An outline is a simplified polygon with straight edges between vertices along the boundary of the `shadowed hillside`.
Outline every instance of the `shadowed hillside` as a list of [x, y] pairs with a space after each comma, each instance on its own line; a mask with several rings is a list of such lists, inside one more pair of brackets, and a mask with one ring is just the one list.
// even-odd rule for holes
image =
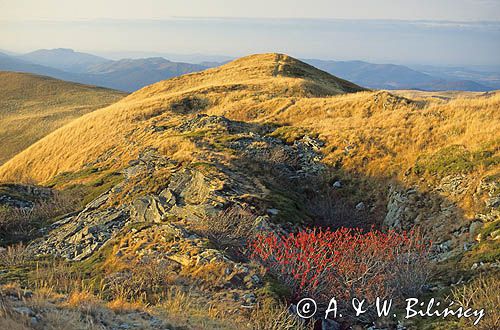
[[125, 93], [103, 88], [78, 84], [62, 81], [47, 77], [24, 73], [0, 72], [0, 139], [2, 143], [2, 148], [0, 152], [0, 165], [10, 158], [44, 136], [72, 120], [96, 109], [101, 108], [117, 101], [123, 97]]

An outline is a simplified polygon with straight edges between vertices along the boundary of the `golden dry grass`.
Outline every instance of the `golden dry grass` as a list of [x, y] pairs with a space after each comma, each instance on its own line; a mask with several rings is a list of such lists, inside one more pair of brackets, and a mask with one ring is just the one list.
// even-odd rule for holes
[[500, 326], [500, 297], [498, 293], [500, 289], [500, 278], [498, 277], [498, 273], [493, 272], [490, 276], [482, 275], [476, 278], [468, 284], [460, 287], [455, 288], [452, 292], [453, 300], [466, 308], [484, 309], [485, 313], [485, 317], [479, 324], [475, 326], [465, 319], [458, 322], [457, 326], [463, 329], [498, 329]]
[[84, 114], [103, 107], [115, 102], [124, 97], [125, 93], [95, 86], [89, 86], [26, 73], [6, 72], [0, 72], [0, 138], [2, 145], [0, 152], [0, 165], [13, 156], [49, 133]]
[[[155, 147], [179, 161], [196, 160], [199, 150], [187, 137], [154, 131], [148, 128], [155, 125], [174, 126], [184, 119], [198, 113], [226, 116], [231, 119], [251, 122], [290, 125], [294, 129], [305, 128], [317, 134], [327, 142], [325, 161], [331, 163], [342, 161], [343, 168], [378, 177], [401, 178], [406, 170], [414, 164], [419, 155], [430, 154], [450, 145], [460, 144], [472, 152], [489, 148], [497, 155], [500, 136], [500, 93], [458, 96], [445, 100], [423, 94], [416, 101], [381, 91], [367, 91], [315, 69], [285, 55], [266, 54], [246, 57], [220, 67], [160, 82], [144, 88], [110, 106], [90, 113], [68, 124], [25, 150], [0, 168], [0, 181], [28, 181], [45, 182], [61, 172], [76, 171], [99, 158], [99, 164], [120, 168], [146, 147]], [[496, 171], [498, 167], [477, 169], [478, 173]]]

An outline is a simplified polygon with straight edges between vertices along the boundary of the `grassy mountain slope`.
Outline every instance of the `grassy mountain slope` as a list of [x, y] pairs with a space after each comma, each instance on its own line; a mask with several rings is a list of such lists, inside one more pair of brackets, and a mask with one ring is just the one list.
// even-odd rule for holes
[[[381, 91], [368, 91], [287, 56], [278, 54], [267, 54], [246, 57], [217, 68], [160, 82], [142, 89], [108, 107], [90, 113], [53, 132], [0, 167], [0, 181], [47, 183], [56, 176], [84, 171], [95, 167], [110, 170], [121, 170], [147, 150], [153, 149], [175, 161], [188, 164], [208, 161], [214, 157], [214, 148], [219, 158], [228, 159], [232, 157], [225, 153], [223, 137], [213, 137], [217, 132], [198, 130], [183, 134], [176, 133], [174, 128], [201, 114], [219, 116], [260, 126], [271, 125], [276, 128], [270, 135], [291, 143], [307, 135], [316, 136], [325, 143], [323, 163], [342, 170], [341, 176], [363, 177], [357, 190], [366, 192], [365, 196], [353, 194], [352, 199], [368, 199], [380, 206], [382, 212], [391, 196], [387, 195], [388, 186], [393, 179], [404, 187], [419, 186], [423, 190], [440, 196], [443, 190], [458, 207], [456, 211], [461, 220], [436, 232], [443, 240], [449, 234], [448, 230], [469, 225], [478, 212], [483, 212], [484, 198], [474, 194], [479, 185], [497, 176], [499, 169], [500, 93], [481, 93], [473, 97], [458, 97], [447, 99], [423, 96], [414, 100]], [[425, 215], [432, 224], [438, 214], [432, 205], [439, 197], [428, 204], [429, 210]], [[461, 182], [468, 189], [449, 192], [454, 182]], [[200, 140], [210, 139], [208, 150]], [[452, 218], [445, 217], [443, 224]]]
[[[448, 99], [423, 97], [413, 100], [381, 91], [368, 91], [351, 83], [337, 78], [297, 60], [281, 54], [266, 54], [246, 57], [220, 67], [163, 81], [144, 88], [114, 104], [81, 117], [42, 139], [0, 167], [0, 180], [5, 181], [46, 183], [56, 176], [66, 172], [77, 172], [93, 167], [120, 170], [146, 150], [152, 148], [175, 161], [186, 163], [204, 162], [212, 156], [197, 142], [196, 132], [194, 136], [174, 133], [170, 129], [199, 114], [206, 114], [259, 125], [273, 125], [277, 128], [271, 135], [292, 143], [306, 135], [316, 136], [325, 142], [323, 162], [329, 166], [342, 169], [343, 175], [350, 173], [355, 177], [369, 177], [368, 183], [358, 189], [368, 194], [367, 198], [383, 205], [388, 197], [378, 198], [386, 192], [388, 183], [395, 179], [405, 186], [420, 185], [426, 191], [461, 176], [473, 183], [466, 193], [451, 197], [461, 208], [466, 217], [455, 224], [459, 227], [470, 221], [469, 217], [482, 210], [482, 202], [473, 197], [474, 185], [483, 178], [498, 175], [499, 167], [500, 93], [486, 93], [471, 97], [459, 97]], [[221, 146], [216, 137], [212, 144]], [[222, 150], [220, 157], [228, 157]], [[435, 216], [428, 213], [429, 221]]]
[[103, 88], [66, 82], [47, 77], [24, 73], [0, 72], [0, 139], [2, 143], [2, 148], [0, 152], [0, 165], [10, 158], [49, 133], [82, 115], [117, 101], [126, 94]]
[[[499, 100], [498, 93], [472, 99], [459, 98], [449, 101], [434, 99], [416, 102], [403, 98], [396, 97], [384, 92], [367, 92], [350, 95], [334, 95], [361, 89], [353, 84], [343, 81], [286, 56], [270, 54], [249, 57], [237, 60], [221, 67], [160, 82], [142, 89], [116, 104], [88, 115], [51, 135], [17, 157], [0, 169], [0, 177], [6, 180], [21, 180], [32, 179], [43, 182], [61, 171], [76, 170], [112, 148], [119, 163], [121, 153], [138, 152], [141, 139], [145, 145], [155, 145], [156, 141], [147, 141], [146, 135], [140, 138], [134, 133], [138, 146], [133, 148], [128, 145], [130, 134], [139, 128], [172, 117], [173, 113], [204, 113], [227, 116], [232, 119], [263, 122], [272, 122], [282, 125], [304, 126], [317, 132], [337, 149], [328, 155], [328, 159], [341, 158], [344, 163], [353, 167], [362, 166], [371, 174], [389, 176], [400, 173], [408, 167], [418, 154], [432, 151], [451, 144], [462, 144], [473, 149], [495, 141], [499, 130], [497, 109]], [[341, 157], [344, 149], [354, 146], [360, 150], [347, 157]], [[63, 138], [82, 152], [75, 152], [74, 148], [56, 143]], [[31, 159], [40, 165], [26, 168], [25, 163]], [[491, 119], [484, 123], [484, 118]]]
[[[229, 119], [278, 127], [272, 135], [291, 142], [308, 134], [316, 135], [325, 142], [323, 162], [344, 172], [372, 178], [364, 189], [372, 194], [371, 198], [383, 204], [386, 200], [379, 200], [377, 196], [386, 193], [388, 181], [397, 180], [409, 186], [427, 181], [431, 188], [452, 177], [464, 175], [471, 182], [479, 182], [482, 178], [498, 175], [500, 116], [497, 110], [500, 105], [500, 93], [485, 93], [475, 97], [447, 99], [425, 97], [413, 100], [380, 91], [368, 91], [287, 56], [278, 54], [267, 54], [245, 57], [220, 67], [163, 81], [141, 89], [109, 107], [90, 113], [52, 133], [0, 167], [0, 180], [47, 182], [60, 173], [81, 171], [91, 166], [119, 170], [150, 147], [176, 161], [191, 163], [207, 161], [207, 150], [199, 146], [193, 137], [171, 133], [169, 129], [198, 114], [223, 116]], [[481, 202], [473, 199], [471, 187], [468, 193], [452, 197], [468, 217], [481, 210]]]
[[[246, 57], [216, 68], [150, 85], [109, 106], [83, 116], [54, 131], [0, 167], [0, 181], [36, 181], [46, 186], [2, 185], [6, 209], [35, 202], [22, 197], [29, 193], [48, 200], [19, 230], [16, 212], [4, 213], [0, 241], [31, 240], [26, 255], [47, 258], [42, 272], [21, 266], [34, 260], [13, 258], [6, 273], [0, 275], [0, 282], [13, 276], [43, 284], [46, 294], [58, 292], [65, 306], [79, 306], [93, 300], [96, 322], [114, 324], [122, 321], [107, 319], [105, 309], [116, 307], [132, 318], [138, 309], [150, 317], [194, 328], [225, 328], [207, 325], [208, 320], [230, 322], [229, 328], [267, 328], [270, 319], [283, 320], [289, 313], [271, 314], [265, 302], [290, 297], [290, 287], [267, 275], [243, 253], [256, 232], [271, 231], [288, 234], [306, 226], [349, 226], [409, 229], [418, 224], [427, 237], [435, 242], [432, 261], [438, 275], [429, 282], [433, 296], [447, 295], [446, 288], [473, 275], [471, 271], [494, 274], [499, 257], [500, 143], [500, 93], [463, 94], [401, 92], [402, 97], [383, 91], [370, 91], [282, 54], [266, 54]], [[48, 215], [42, 207], [52, 203], [59, 206]], [[36, 313], [48, 314], [32, 301]], [[63, 202], [68, 193], [72, 203]]]
[[[124, 164], [146, 146], [165, 147], [166, 141], [161, 140], [151, 141], [149, 136], [139, 130], [159, 121], [173, 119], [175, 114], [202, 112], [210, 109], [210, 112], [230, 111], [236, 114], [240, 109], [250, 116], [256, 111], [263, 111], [255, 116], [270, 115], [278, 109], [289, 106], [298, 97], [328, 96], [363, 90], [361, 87], [337, 78], [285, 55], [269, 54], [248, 57], [230, 63], [221, 67], [164, 81], [147, 87], [106, 108], [90, 113], [51, 134], [11, 160], [0, 169], [0, 179], [14, 181], [33, 180], [42, 182], [61, 172], [79, 170], [86, 164], [93, 161], [105, 153], [109, 154], [108, 161]], [[28, 169], [27, 162], [31, 164]]]

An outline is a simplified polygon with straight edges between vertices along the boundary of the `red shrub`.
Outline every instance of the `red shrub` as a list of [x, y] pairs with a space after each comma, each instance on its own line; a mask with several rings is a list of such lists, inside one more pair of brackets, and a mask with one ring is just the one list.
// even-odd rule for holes
[[321, 304], [327, 304], [331, 297], [335, 297], [337, 301], [349, 304], [352, 298], [366, 299], [369, 303], [373, 303], [376, 297], [385, 298], [395, 298], [419, 292], [427, 279], [428, 271], [428, 258], [429, 244], [425, 244], [422, 235], [417, 231], [398, 233], [392, 230], [387, 232], [373, 231], [364, 233], [360, 230], [343, 228], [336, 231], [324, 230], [303, 231], [285, 236], [280, 236], [273, 233], [260, 234], [251, 244], [252, 256], [262, 263], [274, 274], [293, 290], [295, 298], [311, 297]]

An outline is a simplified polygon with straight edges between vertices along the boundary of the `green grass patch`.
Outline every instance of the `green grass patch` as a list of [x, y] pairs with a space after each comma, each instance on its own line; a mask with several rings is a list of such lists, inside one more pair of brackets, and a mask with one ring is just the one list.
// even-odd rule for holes
[[318, 134], [312, 132], [308, 129], [302, 127], [290, 126], [281, 126], [274, 130], [272, 133], [268, 134], [268, 136], [280, 139], [288, 144], [293, 144], [294, 142], [303, 138], [307, 135], [313, 138], [317, 138]]
[[281, 188], [275, 187], [271, 187], [272, 193], [267, 197], [267, 201], [271, 208], [275, 208], [279, 210], [279, 212], [274, 219], [276, 222], [281, 223], [291, 222], [292, 223], [304, 223], [310, 216], [302, 200], [303, 199], [300, 195], [296, 193], [291, 191], [287, 191]]
[[489, 167], [500, 164], [500, 156], [496, 155], [497, 150], [493, 149], [489, 150], [470, 151], [462, 145], [451, 145], [453, 146], [446, 147], [432, 154], [420, 156], [417, 160], [413, 170], [416, 175], [430, 175], [440, 177], [453, 174], [469, 173], [479, 166]]

